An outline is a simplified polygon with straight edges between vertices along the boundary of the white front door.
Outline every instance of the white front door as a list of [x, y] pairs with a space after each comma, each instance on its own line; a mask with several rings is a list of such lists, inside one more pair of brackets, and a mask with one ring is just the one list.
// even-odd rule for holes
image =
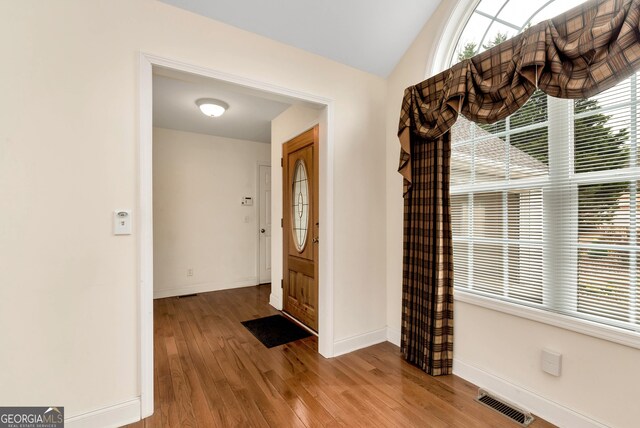
[[259, 283], [271, 283], [271, 229], [272, 225], [271, 216], [271, 166], [261, 165], [259, 167], [259, 262]]

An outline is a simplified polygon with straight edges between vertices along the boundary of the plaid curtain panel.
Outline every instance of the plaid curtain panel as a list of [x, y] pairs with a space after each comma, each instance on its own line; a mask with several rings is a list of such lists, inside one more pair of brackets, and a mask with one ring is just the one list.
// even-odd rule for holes
[[420, 138], [412, 138], [413, 169], [415, 179], [411, 190], [404, 198], [404, 257], [403, 280], [402, 344], [402, 352], [407, 360], [432, 375], [451, 374], [453, 359], [453, 253], [449, 206], [449, 170], [451, 151], [450, 132], [426, 144]]
[[449, 205], [449, 185], [450, 129], [460, 114], [477, 123], [489, 124], [505, 118], [519, 109], [538, 88], [551, 96], [570, 99], [588, 98], [614, 86], [628, 77], [640, 68], [640, 0], [592, 0], [550, 20], [532, 26], [517, 36], [405, 90], [398, 133], [401, 147], [399, 171], [404, 177], [405, 212], [404, 217], [404, 241], [402, 351], [407, 360], [433, 375], [451, 374], [453, 338], [453, 291], [452, 244]]

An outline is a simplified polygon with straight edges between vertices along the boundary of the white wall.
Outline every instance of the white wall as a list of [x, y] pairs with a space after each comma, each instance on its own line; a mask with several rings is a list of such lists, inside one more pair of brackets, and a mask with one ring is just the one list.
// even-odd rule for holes
[[139, 374], [137, 230], [130, 236], [112, 236], [112, 210], [131, 208], [135, 225], [138, 196], [138, 55], [140, 51], [334, 100], [335, 259], [334, 280], [338, 292], [335, 303], [336, 338], [345, 338], [385, 327], [385, 200], [380, 189], [384, 187], [384, 113], [386, 84], [383, 79], [153, 0], [125, 0], [103, 1], [64, 0], [53, 1], [25, 0], [0, 2], [0, 49], [3, 53], [3, 65], [0, 69], [0, 213], [0, 326], [3, 334], [0, 350], [0, 403], [34, 405], [62, 403], [69, 418], [136, 399], [140, 395]]
[[[153, 143], [154, 259], [154, 298], [233, 288], [258, 284], [257, 261], [256, 257], [258, 232], [257, 173], [258, 162], [270, 163], [270, 145], [261, 143], [159, 128], [154, 128]], [[252, 197], [257, 202], [250, 206], [240, 205], [242, 196]], [[187, 276], [188, 268], [193, 270], [193, 276]]]
[[[640, 408], [637, 403], [640, 392], [640, 350], [628, 347], [548, 325], [483, 308], [456, 300], [455, 304], [454, 373], [459, 373], [478, 381], [492, 379], [502, 386], [515, 386], [509, 398], [517, 402], [527, 401], [522, 397], [538, 397], [550, 414], [541, 414], [551, 420], [559, 415], [553, 409], [565, 416], [573, 411], [612, 427], [635, 427], [640, 416]], [[454, 8], [457, 0], [444, 0], [388, 79], [386, 188], [387, 192], [387, 310], [389, 338], [399, 344], [401, 321], [402, 235], [402, 178], [397, 172], [399, 146], [396, 134], [400, 109], [404, 88], [424, 80], [430, 72], [433, 56], [448, 19]], [[564, 356], [562, 377], [556, 378], [541, 371], [539, 362], [541, 349], [546, 347], [560, 351]], [[578, 426], [573, 423], [561, 426]]]

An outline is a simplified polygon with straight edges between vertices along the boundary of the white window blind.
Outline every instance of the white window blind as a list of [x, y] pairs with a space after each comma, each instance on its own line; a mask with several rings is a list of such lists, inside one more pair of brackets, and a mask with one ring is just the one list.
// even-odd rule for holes
[[638, 163], [637, 133], [638, 111], [637, 105], [638, 77], [634, 76], [615, 87], [588, 100], [559, 100], [537, 91], [524, 107], [507, 119], [491, 125], [479, 125], [460, 117], [452, 130], [451, 203], [453, 229], [455, 285], [456, 289], [520, 305], [526, 305], [629, 330], [640, 331], [640, 303], [638, 299], [638, 182], [640, 178]]

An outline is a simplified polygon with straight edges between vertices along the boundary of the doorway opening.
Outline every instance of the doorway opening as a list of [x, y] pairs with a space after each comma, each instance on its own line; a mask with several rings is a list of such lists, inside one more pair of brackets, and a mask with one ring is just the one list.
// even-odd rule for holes
[[[319, 159], [320, 203], [319, 219], [323, 226], [318, 239], [325, 244], [319, 247], [319, 276], [318, 352], [325, 357], [333, 357], [333, 253], [332, 249], [333, 239], [333, 103], [330, 99], [249, 79], [146, 54], [140, 54], [139, 157], [139, 201], [137, 213], [138, 218], [140, 317], [139, 323], [140, 355], [141, 413], [143, 418], [153, 413], [153, 322], [154, 269], [153, 168], [153, 72], [161, 69], [165, 72], [187, 74], [196, 79], [214, 79], [224, 84], [231, 85], [240, 93], [258, 92], [271, 99], [289, 99], [293, 107], [277, 124], [277, 129], [272, 129], [271, 164], [271, 216], [277, 228], [282, 214], [281, 172], [276, 167], [280, 162], [282, 142], [289, 140], [302, 131], [319, 124], [326, 132], [321, 135]], [[272, 232], [270, 245], [271, 251], [271, 268], [270, 281], [272, 285], [269, 301], [277, 310], [282, 310], [283, 295], [280, 285], [282, 277], [282, 240], [280, 234]], [[308, 110], [315, 110], [315, 115], [308, 114]], [[258, 172], [260, 165], [253, 164]], [[259, 249], [256, 258], [260, 260]]]
[[[156, 67], [153, 71], [153, 218], [154, 299], [246, 287], [271, 282], [269, 233], [271, 182], [271, 121], [293, 106], [289, 98], [272, 96], [265, 98], [264, 94], [218, 80], [164, 68]], [[228, 110], [215, 117], [203, 113], [199, 104], [204, 99], [224, 103]]]

